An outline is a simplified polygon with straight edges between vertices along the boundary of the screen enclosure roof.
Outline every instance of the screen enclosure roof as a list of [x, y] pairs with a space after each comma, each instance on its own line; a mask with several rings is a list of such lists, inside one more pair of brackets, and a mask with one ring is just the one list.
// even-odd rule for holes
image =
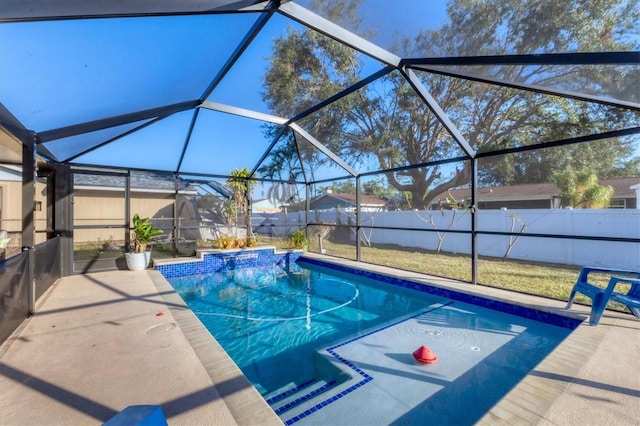
[[[91, 166], [223, 177], [236, 168], [246, 168], [257, 178], [303, 182], [359, 176], [383, 170], [395, 170], [431, 162], [461, 161], [498, 150], [578, 138], [637, 137], [640, 124], [640, 9], [634, 1], [612, 0], [609, 8], [585, 7], [581, 1], [548, 2], [547, 8], [532, 7], [545, 2], [488, 1], [470, 10], [467, 2], [453, 0], [384, 2], [374, 0], [344, 1], [167, 0], [106, 2], [94, 1], [2, 0], [0, 10], [0, 150], [4, 161], [16, 162], [16, 140], [34, 137], [37, 154], [48, 161]], [[561, 109], [625, 116], [605, 129], [599, 126], [559, 131], [568, 114]], [[402, 145], [404, 138], [430, 141], [429, 150], [413, 157], [400, 150], [384, 158], [384, 146]], [[526, 104], [534, 103], [547, 111], [545, 122], [538, 117], [535, 132]], [[502, 101], [501, 123], [487, 124], [491, 102]], [[500, 140], [479, 134], [507, 132], [507, 122], [525, 129]]]

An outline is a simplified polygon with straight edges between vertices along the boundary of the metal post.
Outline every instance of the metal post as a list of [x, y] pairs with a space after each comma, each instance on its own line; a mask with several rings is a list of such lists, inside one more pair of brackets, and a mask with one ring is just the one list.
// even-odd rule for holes
[[471, 244], [472, 266], [472, 284], [477, 284], [478, 280], [478, 269], [477, 230], [477, 177], [477, 159], [473, 158], [471, 161]]
[[35, 307], [35, 280], [34, 231], [35, 233], [34, 218], [35, 188], [35, 138], [33, 135], [23, 138], [22, 143], [22, 236], [22, 251], [30, 251], [27, 255], [28, 267], [27, 271], [28, 289], [28, 303], [27, 316], [33, 314]]
[[60, 243], [60, 263], [61, 276], [67, 276], [72, 274], [74, 269], [73, 262], [74, 258], [73, 245], [74, 232], [73, 225], [74, 220], [73, 203], [73, 174], [69, 165], [60, 163], [54, 165], [55, 171], [54, 178], [55, 182], [54, 207], [54, 227], [56, 234], [61, 238]]
[[310, 184], [306, 182], [305, 187], [306, 198], [305, 201], [305, 230], [308, 234], [309, 212], [310, 214], [310, 192], [311, 194], [310, 188]]
[[179, 191], [179, 175], [176, 173], [174, 173], [174, 191], [173, 214], [173, 239], [172, 243], [173, 253], [174, 258], [178, 258], [178, 240], [177, 235], [179, 227], [178, 216], [178, 206], [177, 206]]
[[131, 218], [130, 193], [131, 186], [130, 183], [130, 171], [127, 171], [127, 174], [125, 178], [125, 195], [125, 222], [124, 226], [125, 234], [124, 238], [125, 244], [125, 252], [131, 252], [130, 229]]
[[356, 188], [356, 208], [355, 212], [356, 218], [356, 225], [355, 223], [356, 231], [356, 260], [361, 262], [361, 249], [360, 226], [360, 219], [361, 199], [360, 182], [360, 178], [358, 175], [356, 178], [355, 190]]

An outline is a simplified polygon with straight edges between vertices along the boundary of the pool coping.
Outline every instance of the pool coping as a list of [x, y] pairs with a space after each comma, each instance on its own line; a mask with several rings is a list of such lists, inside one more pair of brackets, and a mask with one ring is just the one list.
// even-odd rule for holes
[[161, 273], [155, 270], [146, 271], [162, 297], [180, 329], [191, 346], [238, 425], [283, 425], [282, 421], [262, 397], [255, 387], [248, 381], [240, 369], [175, 291]]
[[[589, 327], [583, 323], [576, 327], [564, 341], [526, 376], [476, 423], [480, 425], [511, 424], [538, 424], [545, 421], [545, 415], [551, 408], [556, 400], [567, 390], [572, 381], [558, 380], [558, 377], [575, 377], [593, 354], [592, 349], [602, 341], [606, 333], [606, 327]], [[259, 393], [248, 381], [238, 367], [177, 294], [159, 271], [147, 270], [150, 277], [166, 301], [185, 308], [170, 308], [174, 317], [202, 363], [238, 424], [283, 424], [283, 420], [276, 414]], [[488, 299], [562, 316], [574, 321], [584, 321], [588, 316], [588, 312], [564, 311], [563, 302], [509, 291], [509, 298], [505, 298], [505, 290], [473, 285], [451, 279], [427, 275], [312, 253], [305, 253], [300, 260], [314, 259], [325, 264], [335, 265], [402, 279], [433, 287], [459, 292], [474, 297]]]

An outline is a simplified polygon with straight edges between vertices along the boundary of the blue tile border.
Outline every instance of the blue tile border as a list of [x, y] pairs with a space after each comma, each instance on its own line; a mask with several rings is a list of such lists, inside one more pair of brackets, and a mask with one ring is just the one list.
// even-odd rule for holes
[[173, 278], [177, 277], [222, 272], [246, 268], [254, 268], [278, 266], [288, 271], [296, 268], [296, 262], [302, 254], [302, 251], [277, 251], [272, 247], [256, 248], [228, 251], [223, 251], [207, 252], [202, 254], [202, 258], [187, 262], [168, 263], [154, 266], [154, 269], [158, 270], [165, 278]]
[[534, 320], [570, 329], [574, 329], [582, 323], [582, 319], [573, 318], [553, 313], [513, 304], [498, 300], [491, 299], [454, 290], [426, 285], [408, 280], [352, 267], [325, 262], [320, 260], [303, 257], [298, 259], [298, 263], [302, 265], [306, 263], [373, 280], [435, 295], [458, 301], [464, 302]]

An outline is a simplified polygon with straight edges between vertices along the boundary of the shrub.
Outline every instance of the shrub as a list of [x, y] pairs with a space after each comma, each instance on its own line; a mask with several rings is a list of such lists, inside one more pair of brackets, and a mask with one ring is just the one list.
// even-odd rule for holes
[[288, 240], [288, 244], [291, 248], [298, 249], [305, 249], [308, 245], [308, 240], [303, 230], [297, 230], [289, 235]]

